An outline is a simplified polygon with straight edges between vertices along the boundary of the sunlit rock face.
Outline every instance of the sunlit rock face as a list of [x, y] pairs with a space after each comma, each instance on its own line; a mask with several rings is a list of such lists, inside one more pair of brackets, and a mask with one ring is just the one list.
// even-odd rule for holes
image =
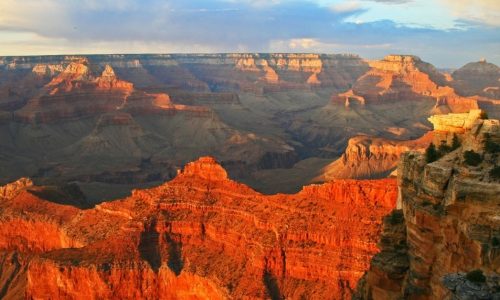
[[23, 181], [2, 188], [13, 192], [3, 193], [1, 200], [0, 278], [8, 278], [0, 282], [5, 297], [15, 297], [64, 299], [84, 296], [97, 299], [137, 297], [141, 298], [212, 299], [241, 298], [322, 298], [349, 299], [357, 281], [368, 267], [370, 257], [378, 251], [376, 243], [381, 227], [382, 217], [394, 208], [397, 195], [396, 181], [391, 179], [368, 181], [340, 180], [321, 185], [306, 186], [297, 194], [264, 196], [244, 185], [229, 179], [225, 170], [211, 157], [204, 157], [189, 164], [171, 181], [151, 189], [134, 191], [130, 197], [98, 205], [91, 209], [81, 210], [72, 206], [57, 204], [37, 195], [51, 196], [42, 192], [44, 187], [33, 187]]
[[350, 139], [347, 148], [340, 158], [328, 165], [321, 171], [322, 174], [317, 179], [328, 180], [339, 178], [354, 178], [358, 179], [375, 178], [381, 178], [389, 176], [396, 168], [402, 154], [410, 150], [417, 151], [423, 151], [433, 139], [433, 132], [430, 132], [420, 138], [415, 140], [404, 141], [390, 140], [382, 138], [363, 136], [358, 136]]
[[350, 102], [356, 100], [363, 104], [370, 103], [399, 101], [403, 100], [412, 101], [434, 100], [436, 103], [434, 110], [435, 113], [457, 112], [464, 112], [479, 107], [476, 101], [457, 95], [453, 88], [448, 86], [445, 76], [439, 72], [430, 64], [423, 61], [418, 57], [410, 55], [388, 55], [384, 59], [369, 62], [370, 69], [362, 76], [358, 79], [350, 91], [346, 93], [335, 95], [331, 98], [335, 102], [340, 102], [345, 103], [347, 108]]
[[[151, 186], [172, 179], [182, 165], [204, 155], [215, 156], [233, 177], [265, 192], [296, 191], [317, 177], [326, 180], [334, 178], [379, 178], [391, 173], [400, 154], [407, 149], [422, 149], [423, 144], [413, 146], [402, 141], [415, 141], [431, 129], [428, 117], [433, 114], [464, 112], [477, 107], [485, 108], [492, 117], [496, 116], [500, 102], [483, 94], [468, 98], [456, 91], [452, 74], [443, 75], [431, 65], [412, 55], [390, 55], [380, 60], [368, 61], [355, 55], [272, 53], [238, 53], [228, 54], [102, 55], [70, 56], [0, 57], [0, 185], [29, 176], [37, 184], [50, 185], [77, 181], [85, 194], [98, 201], [120, 198], [133, 188]], [[309, 170], [299, 173], [300, 180], [292, 184], [283, 180], [271, 191], [262, 179], [274, 171], [283, 172], [296, 166], [306, 166]], [[308, 159], [332, 166], [322, 171], [313, 169], [315, 164], [309, 165]], [[332, 164], [340, 156], [343, 161]], [[488, 71], [485, 76], [495, 76]]]
[[[491, 172], [494, 167], [499, 165], [498, 155], [487, 149], [486, 142], [500, 144], [500, 124], [498, 120], [484, 120], [479, 118], [481, 112], [473, 111], [469, 113], [438, 116], [430, 118], [435, 127], [434, 144], [451, 136], [458, 136], [462, 146], [434, 162], [427, 163], [424, 155], [414, 152], [409, 152], [403, 155], [398, 168], [398, 182], [400, 193], [397, 206], [402, 209], [394, 212], [385, 220], [384, 229], [380, 242], [381, 252], [375, 256], [371, 263], [370, 269], [358, 285], [357, 299], [446, 299], [451, 296], [450, 289], [454, 290], [456, 296], [462, 293], [446, 279], [458, 272], [466, 273], [478, 269], [482, 270], [486, 276], [497, 276], [500, 269], [498, 243], [500, 223], [499, 208], [500, 182]], [[464, 153], [471, 150], [480, 154], [480, 160], [475, 167], [465, 161]]]

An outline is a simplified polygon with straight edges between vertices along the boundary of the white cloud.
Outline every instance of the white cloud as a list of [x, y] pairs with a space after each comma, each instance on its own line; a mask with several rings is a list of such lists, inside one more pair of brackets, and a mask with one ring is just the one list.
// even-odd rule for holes
[[353, 52], [353, 50], [359, 51], [364, 49], [368, 50], [372, 50], [376, 49], [386, 51], [392, 47], [392, 45], [388, 43], [356, 45], [357, 44], [341, 43], [335, 43], [313, 38], [293, 38], [295, 39], [281, 40], [272, 40], [269, 47], [271, 52], [309, 52], [332, 53], [348, 53]]
[[331, 10], [338, 13], [347, 13], [356, 11], [362, 8], [361, 4], [357, 1], [346, 1], [338, 3], [337, 3], [330, 6]]
[[439, 0], [442, 2], [448, 7], [450, 8], [452, 14], [457, 18], [469, 21], [475, 22], [482, 23], [494, 26], [500, 26], [500, 0], [473, 0], [475, 1], [467, 0]]

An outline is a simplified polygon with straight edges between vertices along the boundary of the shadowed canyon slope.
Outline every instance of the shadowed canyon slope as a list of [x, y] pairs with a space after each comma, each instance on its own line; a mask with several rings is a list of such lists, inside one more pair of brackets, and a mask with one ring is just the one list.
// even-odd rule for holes
[[[1, 296], [9, 299], [18, 297], [62, 299], [146, 298], [181, 299], [269, 298], [348, 299], [358, 280], [367, 268], [371, 256], [377, 252], [376, 241], [379, 235], [382, 217], [394, 208], [397, 195], [396, 181], [392, 179], [368, 181], [340, 180], [320, 185], [305, 186], [298, 194], [265, 196], [240, 183], [230, 180], [225, 170], [212, 157], [204, 157], [189, 164], [171, 181], [154, 188], [134, 191], [130, 197], [98, 205], [91, 209], [84, 210], [50, 201], [55, 195], [25, 179], [0, 188], [0, 286]], [[74, 194], [66, 193], [66, 201], [73, 201]]]
[[[494, 65], [482, 63], [475, 67], [466, 66], [449, 76], [440, 73], [431, 65], [414, 56], [391, 55], [379, 61], [368, 61], [352, 55], [284, 54], [201, 54], [197, 55], [126, 55], [7, 57], [0, 58], [0, 177], [3, 184], [26, 176], [43, 185], [57, 185], [69, 182], [77, 184], [91, 201], [122, 197], [133, 187], [151, 186], [172, 178], [180, 166], [203, 155], [215, 156], [232, 176], [264, 192], [297, 192], [303, 184], [333, 178], [370, 178], [384, 176], [390, 172], [402, 150], [414, 144], [401, 141], [417, 140], [432, 128], [426, 118], [435, 113], [459, 112], [479, 107], [485, 108], [492, 117], [498, 114], [498, 101], [494, 93], [480, 91], [481, 87], [474, 79], [477, 74], [489, 80], [487, 85], [493, 87], [497, 76]], [[357, 161], [349, 161], [356, 156], [343, 156], [344, 164], [332, 162], [357, 143], [366, 145], [373, 142], [383, 152], [385, 142], [387, 154], [358, 155]], [[345, 165], [357, 166], [351, 173]], [[295, 178], [288, 178], [287, 174], [296, 174]]]

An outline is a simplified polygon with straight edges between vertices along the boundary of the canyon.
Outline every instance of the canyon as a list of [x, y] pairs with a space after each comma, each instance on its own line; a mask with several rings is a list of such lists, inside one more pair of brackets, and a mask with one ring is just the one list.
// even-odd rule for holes
[[377, 252], [376, 242], [381, 228], [382, 217], [395, 207], [397, 188], [394, 178], [368, 181], [338, 180], [320, 185], [305, 186], [299, 193], [291, 195], [281, 194], [266, 196], [228, 178], [227, 172], [211, 157], [203, 157], [189, 164], [172, 180], [154, 188], [133, 191], [127, 198], [101, 204], [89, 209], [80, 209], [71, 205], [53, 203], [54, 193], [47, 193], [47, 187], [35, 186], [29, 179], [23, 179], [0, 188], [0, 254], [2, 265], [0, 276], [1, 297], [7, 299], [25, 298], [78, 299], [128, 298], [196, 299], [253, 299], [270, 298], [345, 299], [349, 298], [363, 272], [367, 269], [371, 256]]
[[[485, 110], [493, 117], [498, 117], [500, 100], [494, 92], [498, 74], [496, 65], [484, 62], [469, 64], [451, 74], [442, 73], [416, 56], [406, 55], [390, 55], [381, 60], [371, 61], [349, 54], [193, 54], [0, 57], [0, 183], [4, 184], [27, 176], [39, 185], [58, 185], [70, 182], [77, 184], [88, 199], [96, 203], [126, 196], [132, 188], [152, 186], [173, 178], [182, 165], [204, 155], [215, 156], [233, 177], [264, 193], [297, 192], [305, 184], [337, 178], [381, 178], [392, 172], [402, 152], [413, 147], [425, 148], [425, 142], [404, 142], [419, 139], [433, 128], [427, 120], [430, 115], [480, 108]], [[367, 148], [370, 143], [379, 148], [370, 154], [346, 155], [355, 148]], [[473, 80], [479, 76], [490, 79], [482, 85]], [[297, 178], [278, 178], [289, 173]]]
[[[11, 299], [369, 299], [463, 299], [464, 294], [497, 296], [500, 249], [498, 154], [500, 146], [500, 68], [483, 60], [446, 73], [413, 55], [389, 55], [379, 60], [367, 60], [352, 54], [179, 54], [0, 57], [0, 298]], [[486, 274], [488, 285], [468, 282], [469, 272], [478, 270]], [[429, 162], [429, 150], [433, 145], [438, 157]], [[472, 166], [465, 156], [478, 160]]]

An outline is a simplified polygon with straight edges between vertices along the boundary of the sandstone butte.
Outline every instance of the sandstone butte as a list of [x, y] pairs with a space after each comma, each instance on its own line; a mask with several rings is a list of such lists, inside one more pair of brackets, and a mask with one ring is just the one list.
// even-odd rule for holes
[[[476, 110], [468, 113], [434, 116], [429, 119], [434, 125], [434, 143], [438, 144], [443, 140], [450, 144], [454, 134], [461, 140], [461, 147], [445, 155], [435, 162], [427, 163], [423, 154], [416, 152], [408, 152], [403, 155], [398, 167], [399, 196], [396, 210], [384, 219], [383, 231], [379, 244], [381, 251], [372, 259], [370, 269], [359, 283], [355, 299], [498, 299], [500, 295], [500, 246], [498, 242], [500, 237], [500, 181], [489, 172], [500, 164], [498, 154], [484, 148], [486, 141], [500, 145], [500, 122], [496, 120], [484, 120], [480, 118], [482, 111]], [[480, 269], [488, 279], [485, 284], [476, 284], [463, 279], [465, 273]], [[471, 166], [464, 162], [464, 152], [471, 150], [482, 155], [482, 161], [476, 166]]]
[[43, 299], [121, 299], [133, 298], [156, 299], [254, 299], [287, 297], [293, 299], [349, 299], [360, 277], [368, 268], [370, 259], [378, 250], [376, 243], [381, 230], [382, 218], [395, 207], [397, 196], [396, 180], [390, 179], [368, 181], [338, 180], [325, 184], [305, 186], [299, 193], [291, 195], [281, 194], [266, 196], [228, 178], [226, 171], [211, 157], [203, 157], [187, 165], [173, 180], [155, 188], [133, 191], [130, 197], [97, 205], [93, 208], [84, 210], [68, 205], [55, 204], [44, 197], [44, 187], [36, 187], [30, 180], [24, 179], [0, 188], [0, 297], [8, 299], [24, 298]]
[[418, 139], [405, 141], [390, 140], [385, 138], [366, 136], [357, 136], [349, 139], [347, 147], [341, 157], [323, 168], [321, 175], [316, 178], [316, 180], [326, 181], [338, 178], [354, 178], [358, 179], [369, 178], [383, 178], [388, 176], [395, 170], [402, 155], [408, 151], [423, 151], [433, 140], [434, 131], [430, 131]]

